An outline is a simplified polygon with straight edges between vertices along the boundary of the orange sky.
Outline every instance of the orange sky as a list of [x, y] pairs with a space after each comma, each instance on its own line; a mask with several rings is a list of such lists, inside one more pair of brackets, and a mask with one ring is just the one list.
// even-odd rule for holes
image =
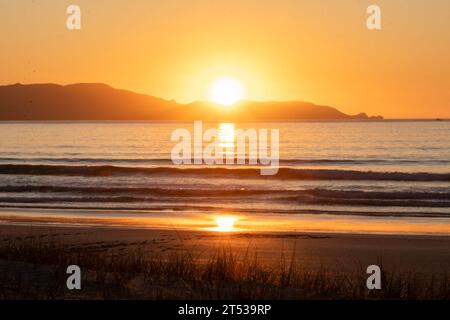
[[[60, 83], [91, 82], [103, 82], [117, 87], [184, 102], [208, 98], [208, 89], [214, 79], [223, 76], [237, 77], [245, 84], [249, 100], [299, 100], [335, 106], [344, 112], [352, 114], [361, 112], [393, 118], [437, 117], [450, 118], [450, 0], [400, 0], [392, 1], [370, 0], [321, 1], [305, 0], [166, 0], [162, 1], [132, 0], [60, 0], [0, 0], [0, 84], [48, 82]], [[82, 10], [82, 31], [70, 31], [65, 28], [66, 9], [69, 4], [78, 4]], [[369, 31], [366, 27], [366, 9], [369, 4], [379, 4], [382, 9], [382, 31]]]

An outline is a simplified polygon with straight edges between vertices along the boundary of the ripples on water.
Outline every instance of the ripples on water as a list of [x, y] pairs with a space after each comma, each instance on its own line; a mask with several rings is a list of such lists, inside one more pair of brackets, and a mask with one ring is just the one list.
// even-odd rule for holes
[[[326, 122], [235, 124], [235, 128], [272, 128], [280, 130], [280, 163], [282, 167], [277, 176], [261, 177], [258, 169], [245, 166], [219, 167], [174, 167], [169, 159], [174, 143], [170, 141], [170, 134], [177, 128], [192, 129], [192, 123], [0, 123], [0, 206], [4, 208], [61, 208], [124, 210], [147, 210], [152, 212], [164, 210], [189, 211], [233, 211], [254, 214], [268, 212], [281, 215], [310, 214], [354, 215], [376, 217], [407, 217], [450, 218], [450, 122]], [[226, 136], [227, 147], [232, 141], [228, 129]]]

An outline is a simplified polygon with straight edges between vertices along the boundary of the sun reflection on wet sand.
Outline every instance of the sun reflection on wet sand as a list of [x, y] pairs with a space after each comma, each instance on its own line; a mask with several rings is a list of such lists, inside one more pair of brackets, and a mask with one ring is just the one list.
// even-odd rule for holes
[[218, 225], [215, 227], [210, 229], [210, 230], [220, 232], [231, 232], [236, 231], [235, 224], [238, 220], [238, 218], [233, 216], [219, 216], [215, 218], [215, 223]]
[[255, 213], [251, 215], [241, 214], [215, 214], [201, 213], [179, 214], [174, 212], [170, 214], [166, 213], [152, 213], [152, 216], [144, 216], [140, 213], [125, 212], [107, 213], [95, 210], [65, 210], [63, 214], [55, 210], [41, 209], [11, 209], [5, 211], [6, 215], [2, 218], [3, 223], [33, 225], [40, 226], [44, 225], [87, 226], [99, 226], [177, 230], [210, 231], [221, 233], [246, 232], [280, 232], [285, 233], [308, 232], [331, 233], [362, 233], [385, 234], [421, 234], [450, 235], [450, 226], [446, 218], [435, 218], [431, 221], [427, 218], [419, 217], [407, 220], [401, 217], [374, 218], [351, 216], [343, 216], [304, 214], [300, 215], [284, 216], [282, 220], [278, 214], [259, 214]]

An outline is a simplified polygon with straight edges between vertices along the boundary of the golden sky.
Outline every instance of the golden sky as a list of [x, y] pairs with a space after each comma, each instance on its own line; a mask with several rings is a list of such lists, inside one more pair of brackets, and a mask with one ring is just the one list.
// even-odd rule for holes
[[[0, 0], [0, 84], [49, 82], [65, 84], [83, 82], [102, 82], [117, 87], [181, 102], [208, 99], [208, 88], [216, 78], [228, 75], [243, 82], [249, 100], [299, 100], [334, 106], [344, 112], [353, 114], [365, 111], [371, 115], [380, 114], [388, 118], [445, 117], [450, 118], [450, 0], [341, 0], [163, 0]], [[382, 31], [369, 31], [366, 27], [366, 8], [371, 4], [379, 4], [382, 10]], [[82, 29], [77, 31], [66, 30], [66, 9], [69, 4], [78, 4], [82, 11]]]

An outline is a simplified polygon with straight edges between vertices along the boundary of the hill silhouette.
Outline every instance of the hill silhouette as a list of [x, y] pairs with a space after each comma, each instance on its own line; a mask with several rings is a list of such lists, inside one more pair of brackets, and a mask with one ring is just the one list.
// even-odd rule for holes
[[0, 120], [6, 121], [45, 120], [154, 120], [189, 121], [197, 120], [212, 121], [275, 121], [316, 120], [328, 119], [332, 120], [345, 119], [381, 119], [381, 117], [369, 117], [363, 113], [356, 115], [347, 115], [332, 107], [326, 106], [321, 106], [305, 102], [264, 102], [242, 101], [230, 108], [224, 107], [206, 102], [195, 102], [188, 104], [183, 104], [125, 90], [116, 89], [104, 84], [83, 83], [83, 84], [62, 85], [54, 84], [31, 84], [27, 85], [19, 84], [0, 86]]

